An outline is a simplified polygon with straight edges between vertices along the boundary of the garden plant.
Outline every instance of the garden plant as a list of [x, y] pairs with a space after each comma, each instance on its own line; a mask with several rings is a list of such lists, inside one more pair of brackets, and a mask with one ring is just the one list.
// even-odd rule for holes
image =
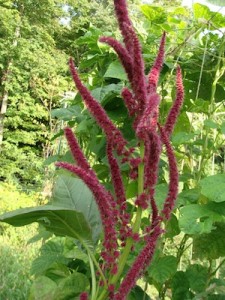
[[[98, 127], [93, 127], [100, 137], [95, 146], [103, 153], [104, 168], [99, 169], [93, 163], [94, 159], [86, 149], [81, 149], [82, 139], [81, 126], [77, 126], [78, 132], [77, 137], [72, 130], [72, 122], [64, 131], [71, 153], [62, 161], [55, 163], [60, 176], [56, 181], [51, 201], [46, 205], [9, 212], [1, 216], [0, 220], [15, 226], [20, 226], [37, 222], [46, 229], [45, 234], [46, 239], [53, 233], [57, 236], [44, 244], [41, 250], [41, 255], [33, 264], [33, 272], [40, 276], [31, 289], [30, 299], [82, 299], [100, 300], [109, 299], [121, 300], [126, 299], [149, 299], [148, 284], [155, 285], [161, 300], [171, 294], [172, 299], [221, 299], [223, 280], [214, 277], [225, 261], [216, 262], [212, 260], [224, 255], [221, 244], [214, 252], [206, 249], [206, 255], [210, 256], [209, 262], [197, 263], [205, 254], [199, 254], [202, 241], [220, 237], [224, 227], [223, 193], [216, 196], [211, 188], [215, 180], [221, 182], [221, 190], [224, 191], [224, 175], [202, 179], [202, 171], [208, 160], [207, 154], [203, 154], [198, 166], [200, 170], [196, 181], [202, 186], [201, 194], [195, 186], [179, 185], [178, 165], [171, 139], [184, 99], [184, 88], [182, 80], [182, 69], [176, 64], [175, 87], [175, 95], [171, 105], [166, 114], [162, 116], [160, 107], [163, 96], [159, 94], [158, 85], [164, 62], [166, 39], [166, 32], [162, 32], [158, 51], [153, 65], [147, 75], [139, 39], [128, 13], [126, 0], [114, 0], [115, 12], [123, 41], [119, 42], [112, 35], [100, 37], [99, 41], [112, 47], [125, 71], [125, 85], [119, 87], [121, 94], [120, 100], [114, 98], [121, 109], [127, 108], [127, 123], [126, 132], [119, 122], [113, 122], [100, 103], [93, 91], [89, 91], [81, 80], [72, 58], [69, 62], [70, 71], [77, 90], [92, 118], [90, 122], [96, 121]], [[186, 245], [195, 234], [196, 263], [189, 266], [185, 272], [181, 269], [182, 260], [188, 260], [184, 253], [192, 244]], [[162, 253], [166, 237], [170, 240], [177, 238], [177, 251], [173, 253]], [[173, 213], [178, 195], [180, 187], [180, 211]], [[167, 178], [168, 184], [163, 186], [163, 193], [159, 188], [163, 176]], [[40, 285], [46, 285], [42, 295], [38, 295]], [[205, 139], [205, 150], [210, 143], [209, 139]], [[208, 119], [208, 134], [212, 125]], [[118, 87], [114, 82], [109, 88]], [[182, 228], [184, 235], [178, 237]], [[183, 138], [192, 139], [192, 134]], [[217, 72], [220, 67], [220, 61], [217, 66]], [[179, 213], [181, 216], [178, 226]], [[220, 78], [219, 74], [215, 85]]]

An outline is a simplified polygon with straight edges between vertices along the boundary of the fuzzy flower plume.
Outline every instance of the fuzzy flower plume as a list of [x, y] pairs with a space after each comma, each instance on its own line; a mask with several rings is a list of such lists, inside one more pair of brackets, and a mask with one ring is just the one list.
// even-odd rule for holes
[[146, 244], [137, 257], [122, 282], [114, 298], [114, 300], [126, 300], [127, 296], [130, 291], [132, 287], [134, 287], [137, 280], [144, 272], [146, 268], [149, 264], [151, 261], [156, 247], [157, 241], [159, 237], [162, 232], [159, 225], [154, 228], [154, 229], [150, 236], [149, 236], [148, 240]]
[[[135, 286], [136, 282], [143, 274], [152, 259], [158, 239], [163, 232], [161, 228], [162, 221], [169, 219], [178, 193], [178, 170], [175, 155], [170, 142], [170, 137], [172, 133], [184, 99], [184, 91], [181, 70], [178, 65], [176, 77], [176, 98], [170, 110], [164, 126], [159, 125], [159, 113], [160, 97], [157, 93], [157, 86], [164, 59], [166, 34], [163, 32], [157, 56], [148, 75], [146, 76], [141, 44], [129, 17], [126, 0], [114, 0], [115, 11], [123, 40], [120, 42], [111, 37], [101, 37], [100, 41], [112, 47], [117, 54], [126, 73], [129, 83], [129, 87], [124, 87], [121, 94], [128, 111], [129, 116], [133, 118], [133, 127], [136, 138], [136, 146], [132, 148], [127, 148], [128, 143], [124, 138], [120, 130], [115, 126], [99, 103], [81, 81], [72, 59], [68, 63], [75, 84], [87, 108], [103, 131], [106, 137], [106, 152], [114, 193], [109, 192], [97, 177], [80, 148], [77, 140], [70, 128], [65, 128], [65, 133], [75, 164], [60, 162], [56, 165], [71, 172], [82, 179], [93, 194], [100, 213], [104, 235], [101, 256], [103, 262], [101, 266], [104, 274], [108, 276], [107, 283], [106, 299], [125, 300], [131, 289]], [[133, 214], [128, 213], [128, 207], [126, 199], [126, 190], [124, 186], [119, 162], [128, 164], [130, 181], [138, 180], [138, 193], [134, 204], [138, 207], [139, 212], [150, 208], [151, 215], [148, 226], [143, 230], [144, 238], [140, 237], [136, 220]], [[169, 182], [168, 193], [162, 211], [158, 211], [155, 195], [155, 191], [157, 183], [160, 157], [164, 145], [168, 159], [169, 175]], [[124, 257], [128, 259], [128, 253], [141, 239], [144, 246], [125, 275], [121, 266], [125, 262]], [[84, 292], [80, 296], [80, 300], [88, 300], [88, 294]], [[141, 144], [141, 155], [136, 151]], [[123, 278], [119, 286], [120, 274]]]
[[133, 79], [133, 68], [132, 63], [133, 65], [132, 59], [126, 48], [119, 42], [113, 38], [111, 37], [100, 37], [99, 41], [103, 43], [105, 43], [109, 45], [114, 49], [118, 56], [127, 74], [129, 81], [132, 81]]
[[107, 155], [111, 173], [112, 181], [114, 187], [114, 191], [116, 196], [117, 210], [116, 209], [117, 216], [116, 221], [120, 223], [120, 228], [121, 240], [125, 240], [128, 237], [129, 233], [129, 229], [128, 225], [130, 220], [130, 216], [126, 213], [127, 204], [126, 203], [126, 197], [124, 188], [120, 169], [117, 160], [114, 156], [113, 151], [112, 145], [109, 140], [107, 143]]
[[127, 143], [123, 137], [121, 133], [108, 117], [105, 111], [95, 98], [94, 99], [90, 92], [82, 83], [79, 77], [72, 59], [70, 59], [69, 63], [70, 69], [74, 82], [84, 101], [88, 109], [99, 125], [103, 130], [105, 132], [106, 136], [111, 136], [111, 138], [114, 142], [114, 146], [116, 147], [120, 155], [121, 153]]
[[148, 76], [148, 93], [155, 93], [156, 91], [157, 86], [160, 73], [160, 71], [161, 71], [164, 59], [165, 47], [165, 42], [166, 36], [165, 31], [162, 36], [159, 49], [157, 57], [151, 70]]
[[175, 155], [172, 148], [167, 135], [164, 129], [159, 124], [159, 129], [161, 134], [161, 138], [163, 143], [165, 146], [168, 159], [169, 167], [169, 189], [167, 197], [164, 203], [164, 207], [163, 208], [162, 213], [168, 221], [169, 217], [170, 219], [171, 212], [174, 207], [176, 198], [177, 198], [178, 193], [178, 189], [179, 177], [177, 166]]
[[64, 129], [64, 132], [69, 146], [74, 159], [79, 167], [80, 167], [89, 172], [93, 172], [82, 151], [80, 148], [76, 138], [71, 129], [71, 128], [68, 127]]
[[86, 292], [82, 292], [80, 295], [79, 300], [88, 300], [88, 294]]
[[176, 121], [183, 103], [184, 97], [184, 89], [182, 79], [182, 75], [181, 71], [180, 66], [177, 67], [176, 82], [176, 86], [177, 90], [176, 94], [176, 98], [172, 107], [169, 113], [164, 127], [167, 134], [170, 137], [174, 128]]
[[133, 44], [129, 34], [127, 30], [127, 26], [125, 25], [132, 26], [132, 23], [129, 17], [126, 0], [114, 0], [114, 3], [115, 11], [119, 25], [120, 30], [122, 34], [125, 45], [128, 50], [129, 48], [131, 53], [133, 50]]

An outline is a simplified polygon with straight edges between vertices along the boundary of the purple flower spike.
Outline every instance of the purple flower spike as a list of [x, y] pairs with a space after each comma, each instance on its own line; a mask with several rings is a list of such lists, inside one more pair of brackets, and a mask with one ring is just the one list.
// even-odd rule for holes
[[147, 86], [145, 76], [144, 67], [144, 63], [142, 55], [142, 51], [140, 43], [138, 38], [132, 26], [125, 24], [125, 27], [127, 27], [127, 30], [133, 42], [133, 57], [132, 55], [133, 61], [133, 79], [131, 83], [131, 85], [135, 95], [135, 97], [139, 105], [139, 111], [142, 112], [144, 108], [147, 101]]
[[132, 81], [133, 79], [133, 75], [132, 60], [129, 54], [122, 44], [113, 38], [111, 37], [102, 37], [98, 40], [101, 42], [106, 43], [112, 47], [114, 49], [118, 56], [127, 74], [129, 81]]
[[158, 238], [162, 232], [160, 227], [158, 224], [153, 230], [145, 246], [139, 254], [131, 267], [126, 275], [119, 288], [117, 293], [114, 298], [114, 300], [126, 300], [128, 294], [133, 287], [134, 287], [137, 280], [144, 272], [146, 268], [151, 261], [154, 253]]
[[125, 192], [124, 188], [121, 174], [118, 163], [116, 159], [113, 154], [113, 150], [112, 145], [109, 140], [107, 143], [107, 155], [111, 173], [113, 186], [114, 186], [115, 196], [116, 194], [117, 203], [119, 211], [119, 217], [122, 222], [127, 223], [129, 222], [123, 218], [126, 210], [126, 199]]
[[78, 166], [79, 166], [85, 170], [87, 170], [90, 172], [92, 172], [92, 170], [83, 153], [79, 146], [79, 145], [76, 138], [71, 129], [71, 128], [68, 127], [64, 129], [64, 132], [68, 143], [72, 154]]
[[138, 106], [136, 101], [133, 96], [131, 92], [128, 88], [125, 88], [123, 89], [121, 94], [124, 100], [126, 106], [128, 110], [130, 116], [133, 116], [136, 112]]
[[151, 70], [148, 76], [148, 92], [149, 94], [157, 92], [156, 91], [156, 90], [160, 73], [160, 71], [161, 71], [164, 59], [164, 55], [165, 49], [164, 51], [165, 45], [166, 33], [164, 32], [162, 36], [158, 53], [157, 57]]
[[161, 142], [159, 137], [157, 133], [155, 132], [149, 134], [149, 140], [145, 142], [146, 148], [145, 156], [144, 158], [145, 162], [144, 181], [144, 188], [148, 190], [149, 192], [150, 198], [154, 197], [155, 190], [155, 186], [157, 182], [160, 157], [161, 151]]
[[126, 25], [132, 26], [132, 23], [129, 17], [128, 12], [126, 1], [127, 0], [114, 0], [114, 2], [115, 12], [117, 17], [120, 30], [122, 34], [125, 45], [130, 54], [133, 52], [133, 45], [132, 40], [130, 37], [130, 35], [127, 30], [127, 26]]
[[136, 134], [140, 139], [145, 140], [146, 138], [146, 132], [147, 134], [150, 132], [154, 131], [155, 128], [156, 130], [156, 124], [154, 123], [158, 122], [152, 118], [154, 116], [159, 104], [160, 98], [158, 94], [153, 94], [151, 95], [150, 96], [148, 102], [145, 108], [145, 110], [140, 120], [136, 130]]
[[103, 130], [105, 132], [106, 136], [110, 137], [113, 141], [118, 150], [119, 148], [118, 152], [121, 152], [127, 143], [123, 137], [121, 133], [108, 117], [105, 111], [95, 98], [93, 98], [90, 92], [82, 83], [78, 75], [73, 61], [70, 57], [69, 64], [72, 76], [76, 86], [82, 97], [88, 109], [99, 125]]
[[80, 295], [80, 298], [78, 299], [83, 300], [88, 300], [88, 294], [86, 292], [82, 292]]
[[170, 219], [171, 212], [174, 207], [176, 198], [177, 198], [178, 192], [179, 177], [176, 160], [173, 150], [168, 138], [167, 134], [166, 134], [164, 129], [159, 125], [158, 126], [161, 134], [161, 138], [164, 145], [165, 145], [168, 159], [169, 167], [169, 185], [168, 194], [163, 207], [162, 213], [168, 221], [169, 217]]
[[180, 66], [177, 67], [176, 82], [177, 91], [176, 94], [176, 98], [172, 107], [169, 113], [164, 127], [167, 134], [170, 137], [173, 131], [178, 116], [183, 103], [184, 97], [184, 89], [182, 79], [182, 75], [181, 71]]

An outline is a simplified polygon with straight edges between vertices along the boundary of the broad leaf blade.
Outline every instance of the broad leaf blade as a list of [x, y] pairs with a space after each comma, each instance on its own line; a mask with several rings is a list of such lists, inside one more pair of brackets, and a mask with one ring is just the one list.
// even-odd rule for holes
[[197, 234], [208, 233], [212, 230], [214, 226], [212, 225], [216, 222], [219, 222], [224, 220], [224, 216], [209, 209], [207, 205], [192, 204], [182, 207], [180, 210], [179, 226], [182, 231], [187, 234]]
[[52, 232], [56, 235], [61, 236], [69, 236], [81, 240], [91, 240], [91, 230], [82, 213], [77, 211], [60, 207], [56, 207], [52, 205], [46, 205], [44, 206], [36, 207], [20, 209], [10, 212], [4, 214], [0, 216], [0, 221], [10, 224], [17, 227], [27, 225], [36, 222], [44, 226], [47, 230]]
[[62, 207], [75, 210], [81, 212], [89, 225], [92, 231], [92, 237], [94, 241], [97, 241], [102, 229], [101, 225], [101, 221], [98, 209], [94, 198], [91, 192], [85, 184], [80, 179], [69, 176], [63, 175], [59, 176], [55, 184], [53, 191], [52, 205], [55, 207]]
[[221, 202], [225, 201], [225, 174], [216, 174], [218, 175], [209, 176], [205, 178], [200, 181], [201, 189], [201, 194], [208, 198], [210, 200], [216, 202]]
[[167, 280], [173, 276], [176, 272], [177, 268], [177, 261], [176, 257], [175, 257], [171, 255], [167, 256], [161, 257], [153, 261], [149, 268], [149, 273], [150, 277], [154, 279], [157, 283], [162, 284]]

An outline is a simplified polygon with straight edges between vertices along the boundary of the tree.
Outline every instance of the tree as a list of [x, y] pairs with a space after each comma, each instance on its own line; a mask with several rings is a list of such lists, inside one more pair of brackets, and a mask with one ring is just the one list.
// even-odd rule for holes
[[[63, 91], [67, 90], [67, 84], [65, 79], [67, 75], [67, 59], [66, 55], [55, 47], [54, 32], [61, 30], [61, 26], [59, 20], [64, 14], [61, 2], [48, 0], [38, 3], [35, 1], [25, 1], [9, 1], [0, 3], [0, 12], [3, 17], [0, 22], [0, 61], [1, 65], [0, 74], [0, 103], [1, 107], [0, 122], [0, 145], [2, 160], [2, 168], [0, 174], [2, 179], [15, 177], [20, 181], [30, 181], [35, 183], [36, 179], [40, 182], [40, 173], [41, 164], [40, 159], [49, 139], [50, 117], [50, 111], [52, 107], [60, 105], [59, 101], [62, 97]], [[29, 167], [29, 161], [33, 162]], [[37, 171], [33, 174], [32, 169]]]

